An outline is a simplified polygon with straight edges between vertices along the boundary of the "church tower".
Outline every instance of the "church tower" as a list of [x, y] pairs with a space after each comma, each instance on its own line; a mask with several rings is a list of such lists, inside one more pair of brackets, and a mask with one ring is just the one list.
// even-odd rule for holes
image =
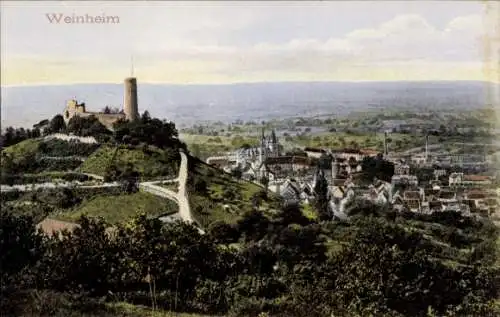
[[280, 156], [280, 152], [278, 139], [276, 135], [275, 131], [273, 128], [271, 135], [271, 140], [272, 152], [273, 156]]

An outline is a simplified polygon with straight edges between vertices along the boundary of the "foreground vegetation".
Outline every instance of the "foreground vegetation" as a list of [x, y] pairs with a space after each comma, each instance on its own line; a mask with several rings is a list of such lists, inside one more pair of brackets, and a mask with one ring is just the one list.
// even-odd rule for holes
[[[12, 146], [2, 151], [2, 175], [6, 172], [17, 177], [27, 172], [38, 176], [41, 172], [74, 170], [75, 159], [60, 167], [39, 159], [39, 154], [90, 156], [81, 167], [81, 171], [120, 180], [122, 186], [90, 189], [74, 188], [2, 193], [0, 220], [1, 313], [9, 316], [172, 316], [167, 311], [210, 315], [255, 316], [264, 312], [271, 316], [409, 316], [500, 316], [499, 298], [500, 266], [498, 229], [489, 220], [464, 217], [459, 213], [447, 212], [430, 215], [399, 213], [369, 205], [354, 206], [347, 221], [333, 221], [322, 212], [320, 203], [305, 207], [284, 206], [260, 185], [238, 180], [193, 158], [189, 160], [188, 188], [190, 203], [195, 219], [207, 232], [203, 235], [193, 226], [180, 222], [164, 224], [156, 218], [178, 209], [172, 202], [137, 191], [137, 179], [177, 174], [178, 150], [185, 146], [178, 140], [175, 125], [145, 115], [137, 122], [118, 122], [112, 134], [94, 119], [73, 119], [67, 127], [57, 116], [49, 122], [48, 132], [70, 132], [80, 135], [95, 135], [104, 144], [99, 149], [83, 146], [67, 151], [72, 146], [58, 142], [40, 148], [40, 139], [23, 140], [10, 132], [7, 139]], [[80, 226], [72, 231], [50, 237], [34, 229], [35, 225], [48, 216], [78, 222]], [[330, 142], [332, 137], [326, 134], [320, 141]], [[111, 235], [106, 229], [112, 225], [116, 228]]]
[[[411, 214], [402, 214], [366, 207], [346, 222], [318, 222], [305, 218], [298, 207], [290, 206], [270, 216], [258, 211], [248, 212], [232, 225], [218, 223], [203, 236], [192, 226], [179, 222], [166, 224], [143, 216], [118, 227], [112, 237], [106, 233], [106, 224], [96, 220], [80, 218], [80, 227], [59, 237], [48, 237], [36, 232], [29, 217], [15, 215], [2, 209], [0, 237], [2, 251], [2, 311], [13, 316], [31, 309], [41, 309], [28, 301], [20, 301], [27, 292], [48, 292], [54, 299], [45, 302], [45, 309], [60, 305], [61, 298], [70, 298], [76, 310], [78, 303], [121, 302], [180, 312], [240, 316], [255, 316], [265, 311], [271, 316], [450, 316], [497, 316], [499, 312], [497, 305], [499, 276], [497, 241], [498, 229], [486, 220], [473, 220], [452, 212], [418, 218]], [[117, 311], [108, 316], [135, 316]], [[340, 241], [333, 250], [329, 250], [330, 241]]]

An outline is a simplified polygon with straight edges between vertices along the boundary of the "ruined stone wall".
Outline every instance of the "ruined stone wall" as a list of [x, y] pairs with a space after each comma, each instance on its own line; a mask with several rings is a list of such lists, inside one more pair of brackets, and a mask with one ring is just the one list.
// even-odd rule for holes
[[125, 114], [121, 113], [115, 114], [95, 113], [93, 113], [98, 119], [101, 123], [109, 129], [112, 129], [114, 123], [120, 119], [124, 119], [126, 118]]

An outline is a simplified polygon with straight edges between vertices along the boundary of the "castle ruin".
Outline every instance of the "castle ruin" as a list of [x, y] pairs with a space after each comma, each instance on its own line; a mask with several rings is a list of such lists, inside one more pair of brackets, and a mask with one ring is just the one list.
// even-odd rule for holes
[[119, 113], [113, 113], [95, 112], [87, 111], [85, 103], [78, 103], [77, 100], [69, 100], [63, 113], [63, 117], [66, 123], [67, 124], [73, 116], [86, 117], [95, 116], [103, 125], [110, 129], [111, 129], [115, 122], [121, 119], [125, 119], [131, 121], [136, 121], [139, 117], [137, 91], [137, 81], [135, 77], [131, 77], [124, 80], [124, 100], [123, 111]]

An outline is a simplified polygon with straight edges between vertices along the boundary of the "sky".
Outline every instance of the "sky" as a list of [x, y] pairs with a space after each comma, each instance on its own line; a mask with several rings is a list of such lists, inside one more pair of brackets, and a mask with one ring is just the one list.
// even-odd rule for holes
[[[146, 1], [120, 2], [76, 1], [44, 2], [1, 1], [1, 85], [6, 86], [48, 84], [94, 83], [99, 82], [118, 83], [133, 72], [140, 82], [186, 84], [211, 84], [245, 82], [288, 81], [386, 81], [409, 80], [480, 80], [500, 82], [500, 1], [394, 1], [250, 2], [200, 2]], [[65, 15], [113, 17], [108, 23], [65, 23]]]

